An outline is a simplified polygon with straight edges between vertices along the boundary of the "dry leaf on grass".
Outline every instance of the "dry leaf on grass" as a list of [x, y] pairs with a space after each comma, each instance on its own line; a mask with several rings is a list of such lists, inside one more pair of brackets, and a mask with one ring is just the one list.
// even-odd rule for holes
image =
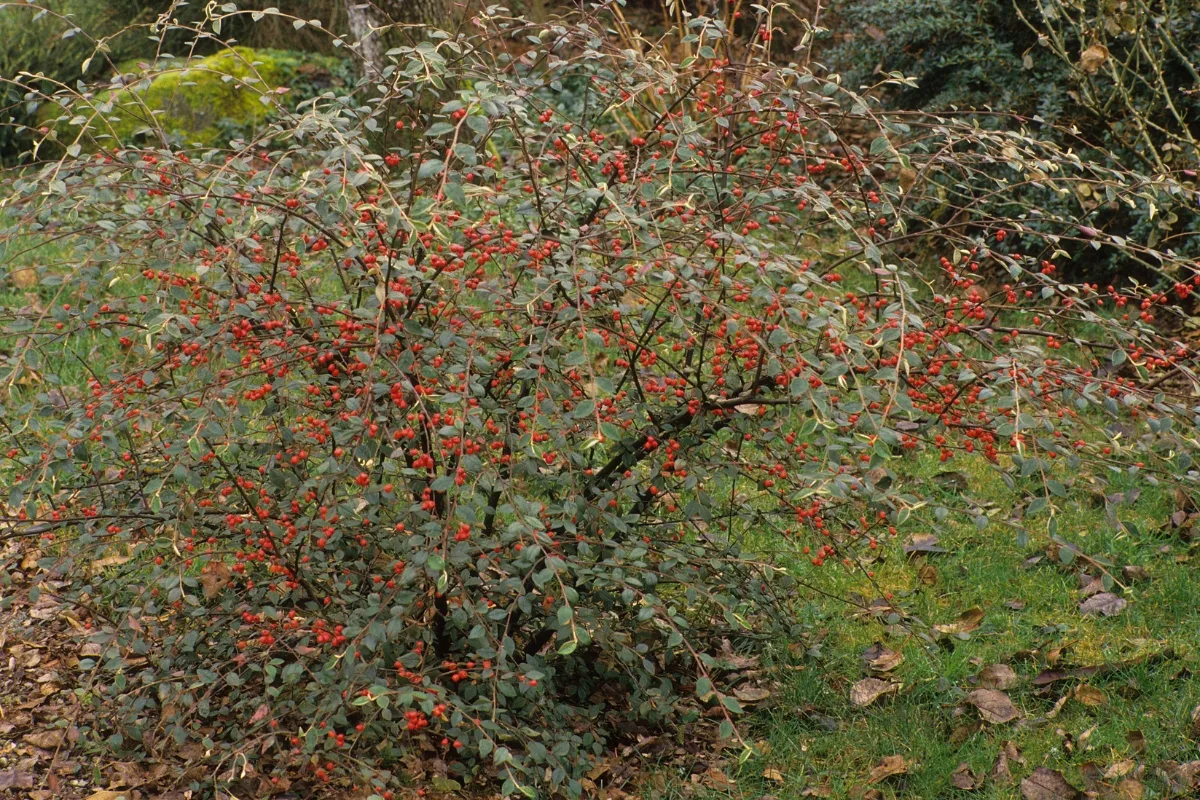
[[1001, 724], [1013, 721], [1021, 715], [1006, 693], [992, 689], [977, 689], [967, 695], [967, 702], [976, 708], [983, 719], [989, 723]]
[[978, 678], [980, 686], [987, 689], [1004, 690], [1011, 688], [1017, 681], [1016, 673], [1010, 666], [1003, 664], [992, 664], [980, 671]]
[[1145, 567], [1133, 565], [1127, 565], [1122, 568], [1122, 575], [1127, 583], [1133, 583], [1147, 581], [1150, 576], [1148, 571]]
[[1158, 765], [1156, 772], [1166, 784], [1171, 795], [1190, 795], [1192, 790], [1200, 786], [1200, 761], [1193, 761], [1182, 763], [1175, 761], [1165, 761]]
[[865, 678], [852, 685], [850, 695], [851, 702], [857, 707], [865, 707], [870, 705], [881, 697], [898, 692], [902, 684], [875, 678]]
[[768, 768], [763, 771], [762, 775], [764, 779], [779, 783], [784, 783], [785, 779], [783, 775], [778, 769]]
[[1056, 702], [1052, 709], [1046, 715], [1046, 719], [1053, 719], [1058, 715], [1066, 704], [1071, 695], [1069, 692], [1060, 697]]
[[740, 701], [744, 703], [751, 704], [760, 702], [770, 697], [772, 693], [768, 690], [760, 687], [744, 687], [733, 690], [733, 695]]
[[1020, 784], [1021, 793], [1025, 800], [1079, 800], [1083, 794], [1073, 786], [1058, 772], [1045, 767], [1038, 767], [1030, 776], [1022, 780]]
[[1107, 697], [1103, 692], [1087, 684], [1080, 684], [1075, 687], [1074, 694], [1075, 698], [1084, 705], [1091, 707], [1100, 706], [1107, 702]]
[[1144, 786], [1140, 781], [1131, 778], [1120, 780], [1111, 796], [1116, 800], [1142, 800], [1144, 793]]
[[981, 608], [975, 607], [963, 612], [955, 622], [932, 626], [936, 632], [949, 635], [968, 633], [978, 629], [986, 613]]
[[1020, 751], [1012, 741], [1005, 741], [991, 772], [992, 779], [1003, 786], [1011, 783], [1012, 779], [1010, 764], [1015, 762], [1021, 764], [1026, 763]]
[[920, 555], [941, 554], [948, 552], [946, 549], [938, 545], [938, 537], [932, 534], [914, 534], [903, 546], [903, 551], [911, 557]]
[[971, 791], [981, 787], [983, 783], [983, 776], [977, 776], [971, 769], [967, 762], [962, 762], [957, 767], [951, 777], [951, 782], [956, 788], [967, 791]]
[[902, 755], [892, 755], [884, 758], [872, 769], [868, 778], [868, 783], [877, 783], [891, 776], [907, 773], [908, 769], [908, 765]]
[[1080, 612], [1086, 615], [1115, 616], [1120, 613], [1127, 605], [1127, 601], [1111, 592], [1103, 592], [1089, 597], [1080, 604], [1079, 608]]
[[866, 667], [874, 672], [881, 673], [890, 671], [903, 662], [903, 655], [886, 647], [879, 642], [874, 643], [863, 652], [862, 659]]

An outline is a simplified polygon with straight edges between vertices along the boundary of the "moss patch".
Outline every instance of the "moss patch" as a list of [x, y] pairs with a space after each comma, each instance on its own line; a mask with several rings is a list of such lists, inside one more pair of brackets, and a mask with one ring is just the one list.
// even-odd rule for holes
[[[104, 120], [91, 121], [92, 134], [101, 141], [113, 138], [128, 144], [160, 127], [169, 138], [186, 144], [221, 145], [235, 136], [249, 134], [269, 120], [279, 107], [294, 108], [296, 104], [325, 90], [348, 85], [350, 70], [344, 61], [336, 58], [288, 51], [239, 47], [227, 49], [199, 60], [160, 63], [149, 76], [124, 89], [109, 89], [98, 94], [96, 106], [103, 111]], [[66, 134], [73, 140], [75, 131], [59, 131], [60, 142]]]

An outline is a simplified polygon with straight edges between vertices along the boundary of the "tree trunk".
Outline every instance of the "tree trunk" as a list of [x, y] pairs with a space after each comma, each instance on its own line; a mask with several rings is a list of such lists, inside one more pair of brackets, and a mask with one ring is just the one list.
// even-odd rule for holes
[[349, 26], [352, 37], [357, 42], [363, 65], [363, 73], [372, 77], [377, 77], [385, 66], [381, 32], [374, 29], [378, 27], [372, 7], [369, 3], [361, 3], [356, 0], [347, 0], [347, 10]]

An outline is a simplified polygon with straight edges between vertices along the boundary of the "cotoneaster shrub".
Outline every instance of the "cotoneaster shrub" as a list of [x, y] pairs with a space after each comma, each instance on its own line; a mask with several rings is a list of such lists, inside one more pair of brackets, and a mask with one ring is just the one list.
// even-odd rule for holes
[[[612, 41], [598, 17], [534, 25], [495, 10], [475, 16], [468, 33], [391, 51], [388, 71], [350, 96], [322, 95], [242, 149], [106, 146], [103, 109], [64, 157], [11, 177], [25, 231], [88, 241], [70, 275], [44, 270], [41, 306], [5, 312], [7, 416], [8, 521], [17, 535], [39, 537], [47, 565], [67, 572], [100, 655], [84, 663], [97, 714], [84, 723], [84, 740], [122, 755], [176, 762], [198, 792], [344, 791], [349, 784], [389, 797], [401, 787], [493, 782], [503, 795], [581, 794], [592, 763], [623, 737], [674, 724], [736, 744], [739, 706], [722, 681], [721, 639], [781, 631], [808, 568], [871, 570], [857, 559], [927, 521], [919, 488], [892, 484], [889, 465], [913, 450], [933, 449], [943, 459], [984, 458], [1029, 501], [995, 526], [998, 537], [1052, 534], [1063, 488], [1083, 466], [1195, 487], [1190, 440], [1195, 353], [1155, 331], [1173, 296], [1061, 284], [1059, 242], [1084, 240], [1186, 270], [1169, 255], [1024, 205], [996, 218], [958, 189], [991, 176], [993, 192], [1032, 183], [1054, 192], [1083, 182], [1116, 202], [1141, 202], [1171, 182], [1087, 165], [1023, 132], [991, 133], [939, 119], [895, 121], [838, 84], [729, 41], [723, 21], [697, 17], [685, 31], [698, 57], [676, 65]], [[935, 225], [910, 210], [936, 196], [960, 209], [956, 222]], [[556, 107], [557, 88], [587, 86]], [[1004, 271], [1005, 283], [983, 281], [984, 268]]]

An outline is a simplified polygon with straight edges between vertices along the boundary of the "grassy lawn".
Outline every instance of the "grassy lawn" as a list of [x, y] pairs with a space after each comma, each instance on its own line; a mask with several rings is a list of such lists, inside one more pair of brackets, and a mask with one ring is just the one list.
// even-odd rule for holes
[[[828, 564], [821, 570], [798, 564], [794, 572], [828, 594], [871, 600], [888, 590], [907, 624], [813, 595], [801, 613], [806, 635], [783, 652], [772, 696], [747, 724], [763, 754], [727, 771], [737, 786], [715, 791], [673, 788], [659, 796], [888, 798], [1019, 798], [1019, 782], [1040, 766], [1057, 770], [1079, 789], [1112, 768], [1108, 784], [1131, 778], [1144, 782], [1148, 797], [1170, 794], [1157, 766], [1166, 761], [1189, 761], [1200, 756], [1191, 714], [1200, 703], [1200, 683], [1194, 680], [1200, 636], [1200, 595], [1187, 536], [1169, 526], [1176, 499], [1164, 490], [1150, 489], [1114, 508], [1121, 521], [1135, 523], [1138, 535], [1114, 526], [1102, 494], [1081, 474], [1058, 515], [1058, 537], [1080, 551], [1067, 566], [1046, 529], [1047, 515], [1022, 547], [1012, 530], [994, 522], [981, 530], [968, 518], [951, 513], [940, 523], [926, 507], [899, 537], [931, 532], [946, 553], [906, 556], [899, 547], [887, 548], [873, 566], [877, 590], [863, 575]], [[932, 458], [906, 459], [895, 469], [903, 482], [928, 482], [948, 466], [967, 479], [967, 491], [940, 490], [950, 507], [968, 499], [1002, 521], [1020, 500], [982, 459], [956, 459], [944, 466]], [[1006, 692], [1020, 715], [1015, 721], [989, 725], [966, 700], [983, 668], [996, 664], [1010, 665], [1016, 676]], [[1081, 572], [1101, 575], [1088, 557], [1112, 562], [1113, 591], [1129, 603], [1114, 617], [1081, 614]], [[870, 676], [903, 684], [900, 690], [861, 708], [850, 701], [852, 684]], [[902, 663], [885, 673], [871, 672], [864, 663], [863, 652], [877, 642], [902, 655]], [[961, 634], [938, 634], [930, 626], [951, 624], [972, 607], [984, 612], [977, 629]], [[1010, 741], [1024, 762], [1010, 759], [1011, 783], [992, 777], [993, 766]], [[870, 782], [871, 771], [886, 757], [903, 756], [906, 772]], [[956, 787], [953, 773], [964, 762], [976, 777], [971, 791]], [[1109, 497], [1127, 488], [1123, 475], [1107, 476]], [[1050, 668], [1068, 674], [1048, 684], [1034, 679]], [[1098, 667], [1092, 675], [1070, 671]]]

